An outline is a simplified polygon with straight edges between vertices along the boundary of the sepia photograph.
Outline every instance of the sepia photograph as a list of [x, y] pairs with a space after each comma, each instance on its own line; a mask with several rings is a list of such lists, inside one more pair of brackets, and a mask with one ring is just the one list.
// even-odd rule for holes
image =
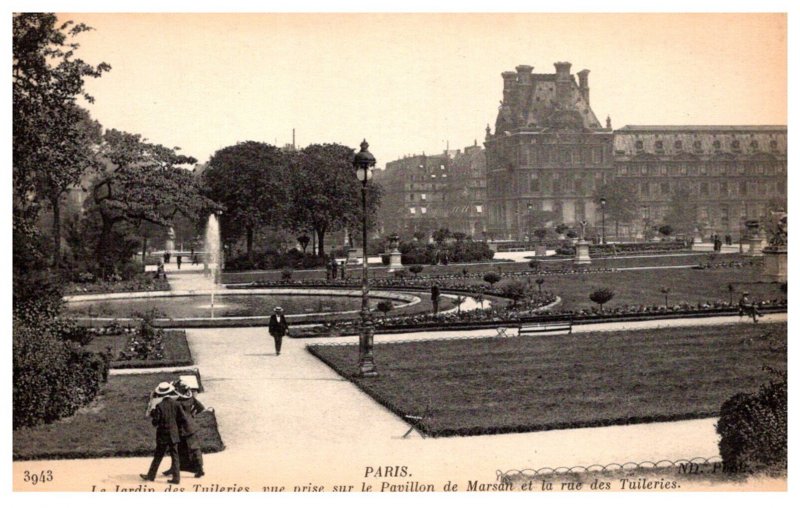
[[788, 485], [788, 11], [780, 12], [482, 12], [348, 12], [124, 12], [86, 11], [76, 4], [73, 11], [11, 10], [8, 47], [12, 65], [8, 201], [11, 214], [7, 326], [13, 340], [8, 368], [12, 491], [18, 492], [352, 493], [508, 493], [577, 493], [786, 492]]

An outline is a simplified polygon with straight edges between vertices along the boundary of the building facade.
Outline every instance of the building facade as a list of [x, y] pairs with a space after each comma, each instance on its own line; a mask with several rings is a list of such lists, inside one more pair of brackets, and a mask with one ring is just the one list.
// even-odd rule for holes
[[770, 210], [785, 209], [786, 204], [787, 160], [787, 130], [785, 126], [626, 126], [616, 131], [614, 139], [615, 159], [615, 181], [624, 182], [638, 197], [640, 211], [630, 227], [637, 237], [646, 224], [664, 222], [669, 215], [673, 200], [679, 199], [691, 204], [695, 217], [695, 230], [705, 237], [714, 234], [739, 236], [747, 219], [765, 219]]
[[386, 164], [386, 169], [376, 173], [375, 181], [383, 187], [384, 192], [379, 213], [379, 221], [384, 234], [395, 233], [409, 235], [424, 233], [428, 236], [431, 232], [442, 227], [478, 238], [486, 231], [487, 225], [485, 218], [486, 180], [485, 150], [476, 143], [472, 146], [435, 155], [411, 155]]
[[532, 229], [543, 226], [537, 217], [549, 216], [549, 224], [574, 224], [584, 221], [596, 223], [598, 212], [593, 197], [598, 189], [612, 178], [614, 170], [613, 133], [609, 124], [602, 126], [591, 109], [587, 69], [577, 73], [578, 79], [570, 73], [571, 63], [557, 62], [554, 74], [535, 74], [532, 66], [524, 65], [503, 73], [503, 95], [493, 135], [488, 125], [486, 135], [487, 183], [487, 204], [489, 211], [489, 233], [496, 239], [520, 239], [529, 235]]
[[[787, 192], [787, 130], [785, 126], [626, 126], [614, 131], [609, 117], [602, 125], [591, 109], [588, 69], [572, 74], [569, 62], [556, 62], [554, 73], [534, 74], [532, 66], [522, 65], [501, 74], [503, 82], [502, 99], [493, 130], [486, 126], [485, 150], [475, 146], [434, 156], [416, 155], [388, 163], [381, 177], [386, 192], [381, 212], [386, 232], [430, 232], [441, 227], [495, 240], [521, 240], [529, 237], [535, 228], [565, 224], [577, 230], [582, 221], [595, 236], [605, 216], [615, 224], [604, 229], [607, 239], [633, 239], [645, 237], [647, 231], [676, 218], [674, 202], [684, 209], [682, 229], [685, 234], [729, 234], [737, 239], [747, 219], [765, 219], [769, 212], [786, 207]], [[603, 208], [599, 199], [611, 191], [621, 192], [630, 198], [628, 219], [617, 219], [611, 198]]]

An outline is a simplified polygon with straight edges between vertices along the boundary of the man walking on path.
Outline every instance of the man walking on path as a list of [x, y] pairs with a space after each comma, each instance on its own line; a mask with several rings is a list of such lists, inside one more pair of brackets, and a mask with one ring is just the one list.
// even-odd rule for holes
[[275, 345], [276, 356], [279, 356], [281, 348], [283, 336], [288, 333], [288, 324], [284, 315], [282, 307], [275, 307], [274, 312], [271, 316], [269, 324], [269, 334], [273, 337]]
[[173, 465], [171, 469], [172, 477], [168, 482], [174, 484], [180, 484], [180, 463], [178, 446], [181, 441], [179, 427], [185, 420], [185, 415], [183, 409], [176, 401], [177, 394], [172, 384], [164, 382], [160, 384], [154, 392], [154, 396], [163, 397], [151, 414], [152, 423], [156, 428], [156, 446], [153, 459], [147, 474], [139, 474], [144, 481], [154, 481], [160, 464], [166, 452], [170, 454]]
[[179, 254], [176, 258], [177, 269], [180, 270], [181, 268], [182, 260], [182, 256], [180, 255]]
[[434, 316], [438, 315], [440, 296], [440, 290], [438, 285], [434, 284], [431, 289], [431, 299], [433, 307], [433, 312]]

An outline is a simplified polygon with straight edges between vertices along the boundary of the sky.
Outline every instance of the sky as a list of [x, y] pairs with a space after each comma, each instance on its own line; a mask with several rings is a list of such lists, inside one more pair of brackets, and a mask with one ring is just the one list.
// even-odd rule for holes
[[534, 66], [534, 73], [553, 73], [555, 61], [571, 61], [573, 73], [588, 68], [592, 110], [602, 122], [609, 114], [615, 129], [628, 124], [787, 124], [787, 59], [786, 16], [781, 14], [485, 14], [447, 13], [401, 14], [124, 14], [64, 13], [59, 17], [86, 23], [95, 29], [78, 37], [80, 57], [91, 63], [108, 62], [113, 69], [98, 79], [89, 79], [86, 88], [97, 100], [88, 108], [103, 126], [141, 134], [153, 142], [176, 147], [204, 162], [218, 149], [249, 139], [281, 145], [291, 142], [294, 128], [298, 146], [335, 141], [355, 148], [366, 137], [379, 166], [410, 153], [435, 153], [483, 142], [487, 123], [493, 127], [502, 93], [501, 73], [523, 63]]

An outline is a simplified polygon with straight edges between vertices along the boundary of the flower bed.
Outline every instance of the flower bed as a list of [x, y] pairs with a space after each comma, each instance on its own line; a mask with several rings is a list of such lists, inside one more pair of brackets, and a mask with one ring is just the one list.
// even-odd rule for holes
[[192, 365], [193, 361], [184, 330], [164, 330], [150, 327], [146, 337], [142, 335], [141, 328], [123, 327], [115, 323], [97, 330], [97, 335], [90, 343], [85, 346], [87, 350], [107, 354], [111, 360], [110, 367], [114, 369], [162, 367], [171, 366], [185, 366]]

